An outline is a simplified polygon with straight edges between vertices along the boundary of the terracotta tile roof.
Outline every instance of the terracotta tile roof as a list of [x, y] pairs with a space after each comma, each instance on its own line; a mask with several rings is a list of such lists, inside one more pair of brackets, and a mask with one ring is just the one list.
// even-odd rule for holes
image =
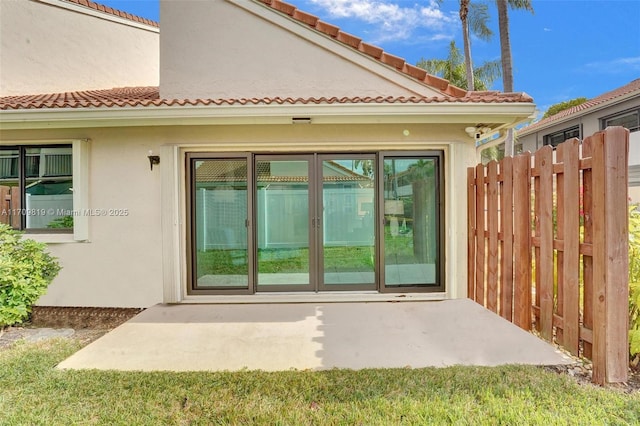
[[386, 52], [381, 48], [364, 42], [358, 37], [342, 31], [337, 26], [321, 21], [318, 17], [298, 9], [295, 6], [279, 0], [257, 0], [260, 2], [304, 24], [308, 25], [314, 29], [350, 47], [368, 55], [381, 62], [392, 67], [401, 72], [430, 86], [437, 88], [445, 94], [454, 97], [460, 98], [468, 96], [467, 90], [458, 87], [451, 84], [446, 80], [429, 74], [424, 70], [409, 64], [402, 58], [393, 55]]
[[159, 27], [158, 23], [154, 21], [141, 17], [119, 10], [88, 0], [64, 0], [64, 1], [82, 6], [102, 12], [140, 23], [155, 27]]
[[631, 93], [636, 92], [640, 95], [640, 78], [633, 81], [628, 84], [598, 96], [591, 99], [579, 105], [574, 106], [530, 125], [517, 132], [521, 135], [532, 131], [550, 126], [585, 114], [589, 112], [589, 110], [609, 101], [619, 98]]
[[465, 97], [453, 98], [448, 96], [428, 97], [395, 97], [391, 96], [367, 97], [345, 97], [295, 98], [287, 97], [224, 99], [160, 99], [158, 86], [149, 87], [131, 87], [48, 94], [12, 96], [0, 97], [0, 110], [48, 109], [71, 108], [92, 108], [173, 106], [186, 106], [261, 105], [278, 104], [282, 105], [305, 104], [374, 104], [393, 103], [397, 104], [438, 103], [489, 103], [520, 102], [529, 103], [533, 101], [526, 93], [469, 92]]

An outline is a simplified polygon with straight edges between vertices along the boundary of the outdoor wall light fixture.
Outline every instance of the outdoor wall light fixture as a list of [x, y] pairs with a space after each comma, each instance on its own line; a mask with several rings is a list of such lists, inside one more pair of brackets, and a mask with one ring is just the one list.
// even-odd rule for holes
[[487, 133], [491, 131], [492, 129], [483, 124], [477, 124], [476, 126], [472, 126], [468, 127], [465, 128], [465, 132], [471, 137], [476, 139], [480, 139], [482, 135]]
[[153, 155], [153, 151], [150, 150], [149, 153], [148, 157], [150, 165], [150, 169], [151, 171], [153, 170], [153, 166], [156, 165], [160, 164], [160, 156], [156, 155]]

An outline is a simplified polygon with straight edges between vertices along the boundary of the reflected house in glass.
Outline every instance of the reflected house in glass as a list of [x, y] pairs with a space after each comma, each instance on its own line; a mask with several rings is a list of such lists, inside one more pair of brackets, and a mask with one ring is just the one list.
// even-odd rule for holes
[[0, 223], [8, 224], [17, 229], [31, 230], [46, 229], [50, 230], [68, 228], [73, 226], [72, 213], [73, 205], [72, 182], [72, 156], [71, 147], [58, 146], [54, 147], [30, 147], [23, 149], [15, 147], [7, 148], [0, 146], [0, 199], [3, 203], [0, 209]]
[[[295, 297], [390, 300], [394, 297], [443, 299], [466, 297], [466, 206], [466, 167], [476, 165], [476, 139], [464, 130], [473, 127], [497, 136], [526, 120], [536, 110], [532, 99], [525, 93], [467, 92], [291, 4], [273, 0], [160, 1], [162, 25], [79, 0], [37, 0], [0, 3], [0, 187], [0, 220], [47, 244], [65, 266], [39, 305], [70, 306], [147, 307], [157, 303], [244, 300], [284, 300]], [[150, 171], [149, 158], [157, 159]]]

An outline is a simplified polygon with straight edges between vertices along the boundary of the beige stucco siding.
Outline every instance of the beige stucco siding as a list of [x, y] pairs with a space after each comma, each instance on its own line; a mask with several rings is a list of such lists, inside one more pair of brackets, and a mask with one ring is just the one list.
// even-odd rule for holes
[[[342, 45], [329, 37], [308, 29], [303, 24], [289, 20], [268, 7], [249, 1], [212, 0], [208, 1], [161, 1], [162, 32], [161, 55], [161, 98], [240, 98], [291, 97], [416, 96], [416, 87], [425, 95], [436, 95], [435, 91], [361, 53]], [[404, 87], [397, 82], [407, 82]], [[248, 11], [240, 6], [249, 7]], [[388, 79], [395, 78], [395, 83]]]
[[[396, 125], [310, 125], [190, 126], [82, 129], [72, 130], [2, 131], [0, 140], [5, 143], [27, 140], [76, 139], [89, 138], [89, 209], [128, 209], [128, 216], [91, 217], [89, 222], [89, 241], [49, 244], [50, 249], [62, 262], [63, 270], [50, 287], [48, 293], [37, 302], [41, 305], [145, 307], [168, 300], [165, 286], [174, 287], [180, 299], [186, 287], [184, 200], [184, 155], [179, 153], [175, 158], [163, 155], [175, 147], [178, 153], [195, 150], [219, 152], [337, 152], [391, 150], [443, 150], [445, 155], [445, 266], [447, 297], [464, 297], [466, 285], [466, 227], [465, 166], [474, 164], [475, 152], [472, 142], [458, 126], [418, 124]], [[147, 156], [149, 150], [163, 154], [160, 164], [150, 171]], [[175, 188], [176, 204], [167, 206], [162, 199]], [[167, 283], [167, 267], [176, 269], [176, 278]], [[166, 232], [166, 221], [169, 217], [170, 232]], [[171, 234], [175, 231], [178, 238], [173, 242]], [[171, 219], [174, 210], [178, 212], [176, 220]], [[35, 236], [40, 239], [46, 240], [46, 236]]]
[[58, 0], [1, 0], [0, 5], [0, 96], [49, 93], [131, 86], [156, 86], [159, 81], [159, 33], [157, 28], [139, 24], [127, 24], [125, 20], [102, 13], [103, 18], [75, 11], [83, 8]]

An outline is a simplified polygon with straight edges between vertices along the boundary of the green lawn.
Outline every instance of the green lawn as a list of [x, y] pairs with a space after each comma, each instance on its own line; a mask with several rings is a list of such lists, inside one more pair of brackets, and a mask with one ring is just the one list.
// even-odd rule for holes
[[77, 342], [60, 340], [41, 344], [20, 344], [9, 350], [0, 351], [0, 425], [100, 424], [117, 425], [201, 424], [330, 425], [460, 424], [465, 425], [499, 424], [512, 425], [538, 424], [561, 425], [640, 424], [640, 393], [629, 395], [617, 391], [577, 385], [568, 378], [533, 367], [412, 369], [312, 371], [212, 373], [142, 373], [83, 371], [58, 371], [52, 367], [79, 348]]

